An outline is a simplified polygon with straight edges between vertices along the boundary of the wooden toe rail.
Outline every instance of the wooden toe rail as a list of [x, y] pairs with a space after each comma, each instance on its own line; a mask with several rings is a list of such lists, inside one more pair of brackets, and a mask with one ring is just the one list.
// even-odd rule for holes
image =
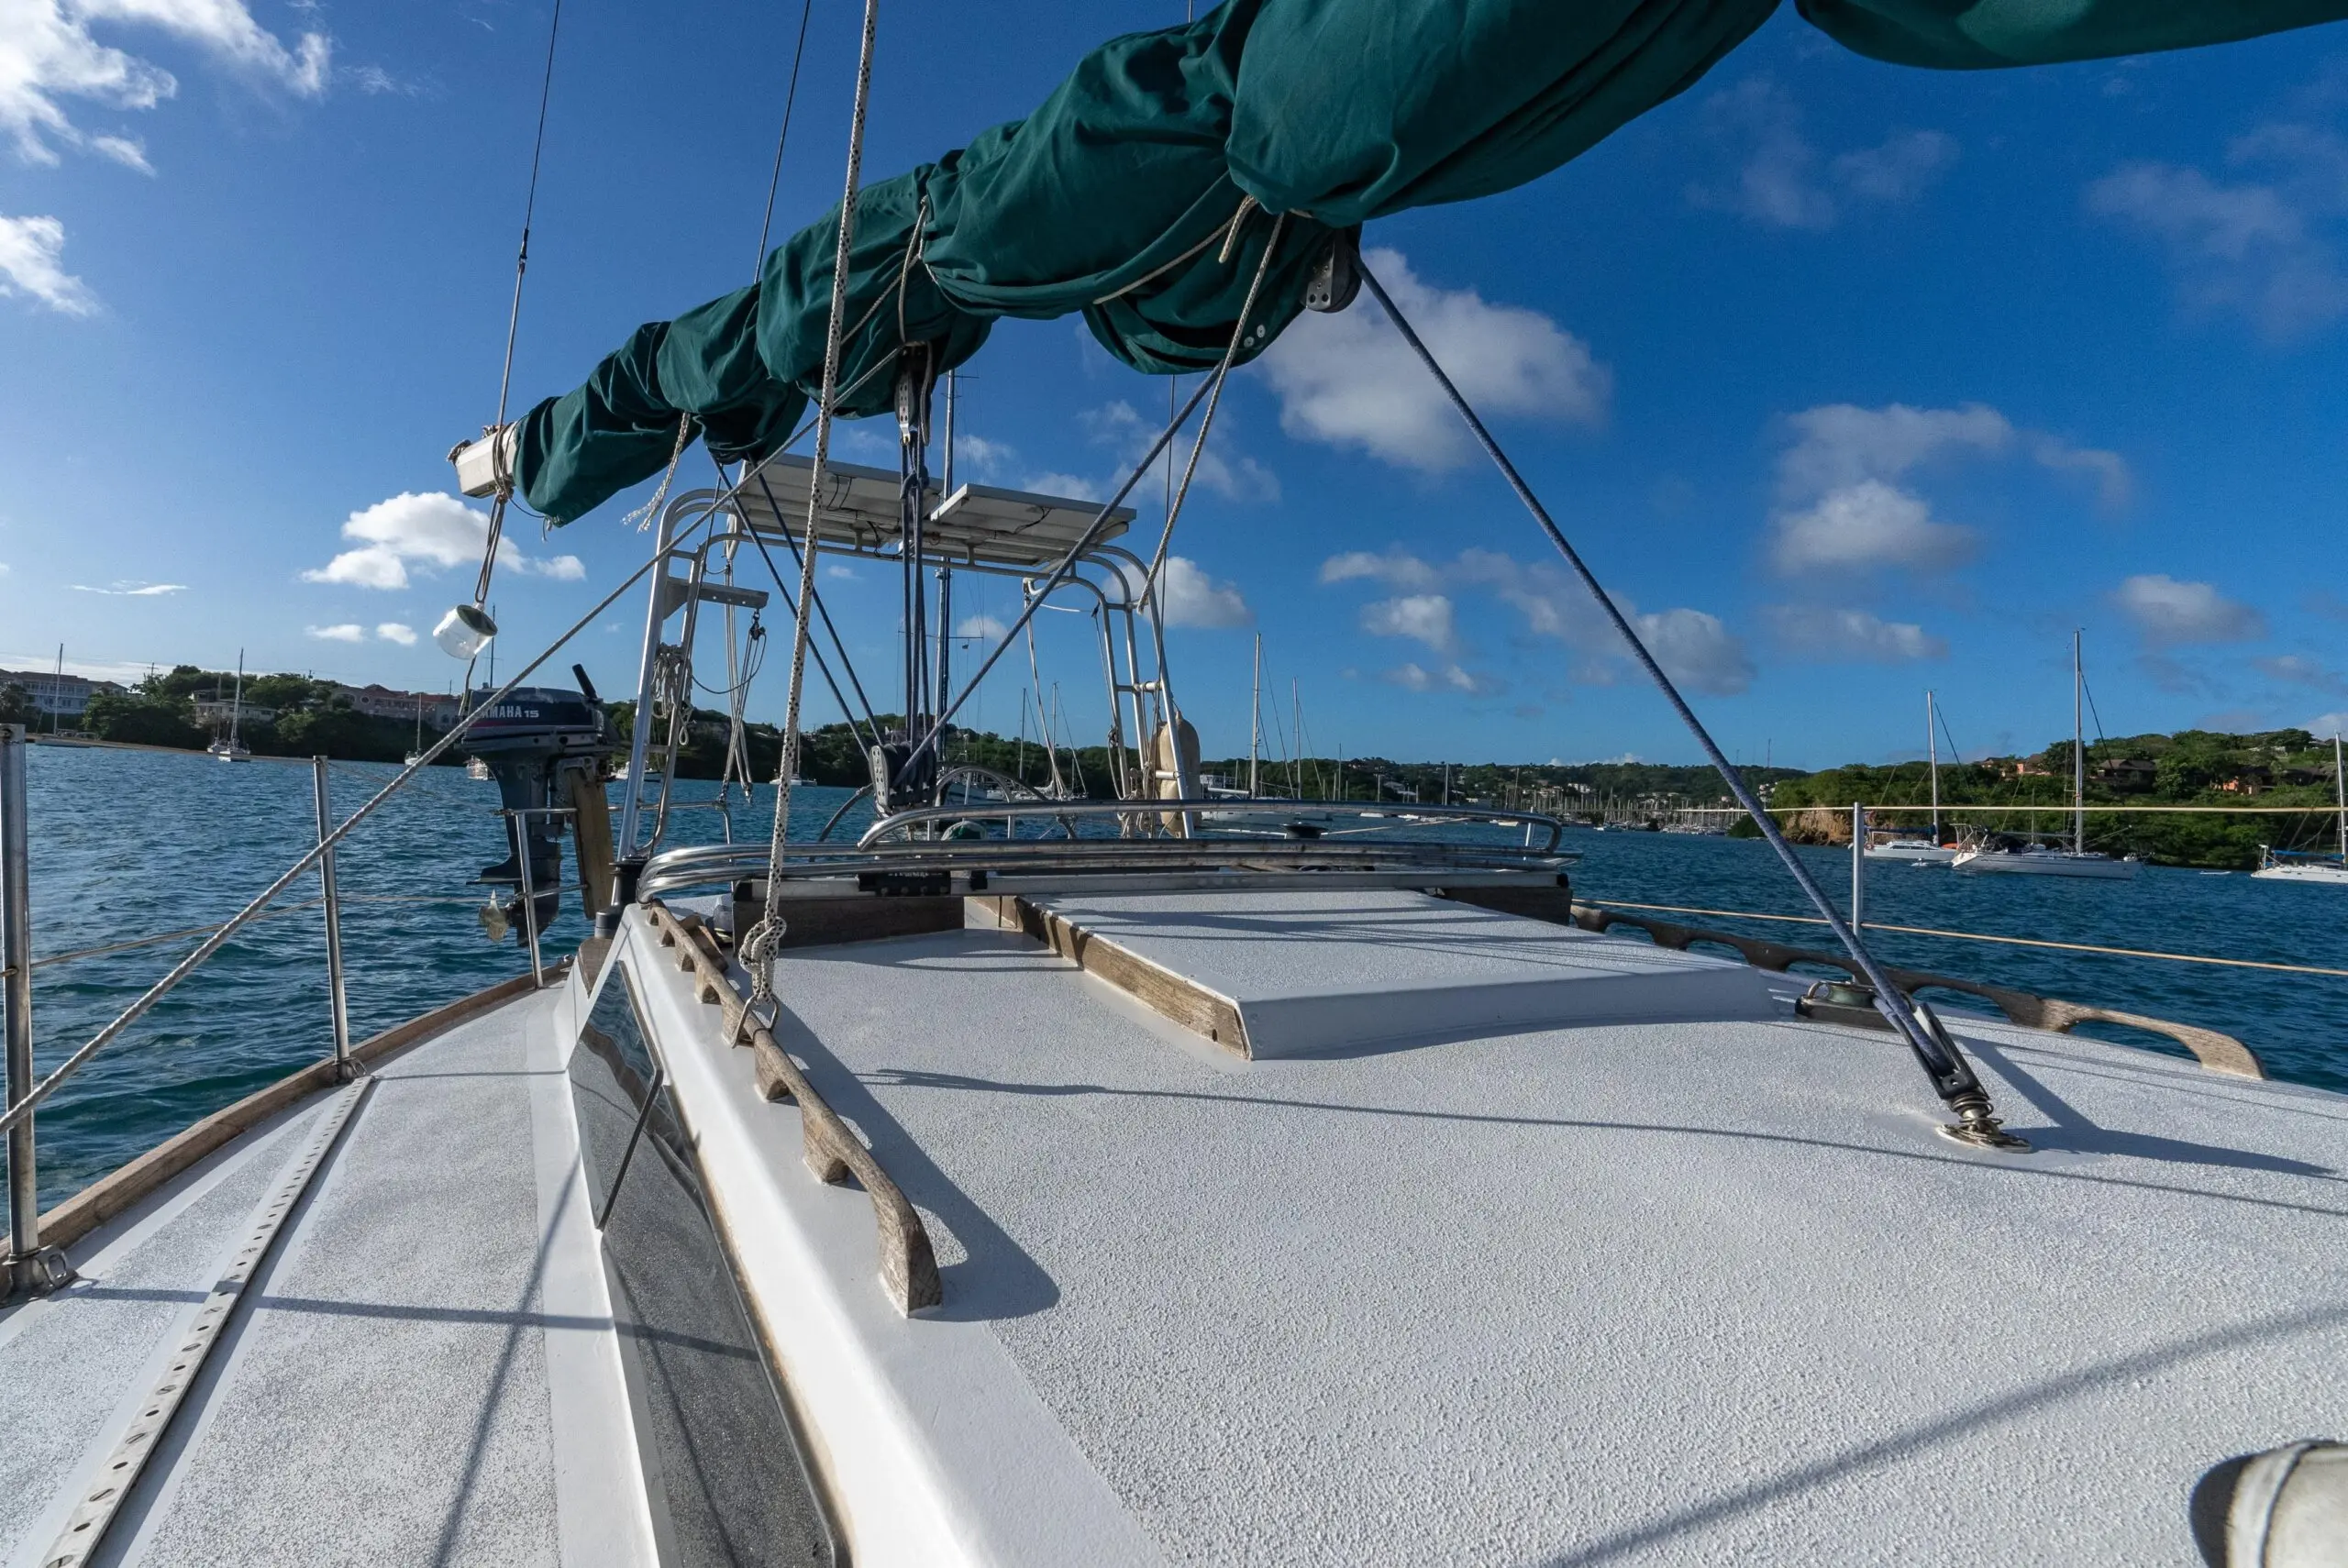
[[723, 1007], [724, 1039], [742, 1044], [746, 1024], [760, 1097], [770, 1101], [789, 1099], [796, 1103], [801, 1116], [804, 1163], [821, 1181], [837, 1186], [853, 1177], [870, 1200], [878, 1228], [880, 1279], [892, 1302], [904, 1314], [943, 1304], [943, 1289], [933, 1246], [919, 1214], [847, 1123], [828, 1106], [766, 1027], [758, 1023], [733, 987], [725, 960], [699, 920], [678, 917], [656, 900], [646, 906], [663, 946], [675, 948], [679, 968], [695, 975], [699, 1000]]
[[[1933, 973], [1885, 966], [1884, 974], [1907, 992], [1936, 987], [1978, 996], [1997, 1006], [2011, 1022], [2064, 1033], [2082, 1021], [2101, 1021], [2165, 1035], [2185, 1047], [2206, 1069], [2259, 1080], [2267, 1077], [2254, 1051], [2235, 1037], [2201, 1027], [2024, 992]], [[1586, 904], [1571, 907], [1571, 924], [1600, 933], [1616, 925], [1629, 925], [1645, 932], [1657, 945], [1683, 952], [1698, 942], [1728, 946], [1755, 967], [1783, 974], [1796, 962], [1833, 967], [1864, 984], [1855, 966], [1844, 956], [1711, 929], [1693, 927]]]

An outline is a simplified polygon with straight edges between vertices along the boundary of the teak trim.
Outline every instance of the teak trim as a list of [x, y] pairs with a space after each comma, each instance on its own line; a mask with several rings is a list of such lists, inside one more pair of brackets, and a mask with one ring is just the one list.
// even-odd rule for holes
[[747, 1021], [759, 1095], [769, 1102], [790, 1098], [800, 1110], [804, 1163], [821, 1182], [839, 1186], [852, 1176], [870, 1201], [878, 1230], [880, 1281], [892, 1302], [903, 1315], [942, 1305], [944, 1293], [933, 1246], [918, 1212], [857, 1136], [819, 1095], [766, 1027], [756, 1022], [734, 989], [724, 956], [715, 951], [698, 920], [688, 924], [655, 900], [646, 906], [661, 944], [677, 949], [679, 968], [694, 974], [698, 999], [724, 1007], [724, 1039], [738, 1043]]
[[[2024, 992], [1930, 972], [1886, 966], [1885, 974], [1902, 989], [1946, 988], [1981, 997], [1995, 1005], [2012, 1023], [2065, 1033], [2084, 1021], [2108, 1021], [2165, 1035], [2184, 1046], [2205, 1069], [2258, 1080], [2267, 1077], [2254, 1051], [2235, 1037], [2206, 1028]], [[1657, 946], [1682, 951], [1697, 941], [1726, 945], [1740, 954], [1748, 966], [1782, 974], [1797, 961], [1832, 967], [1860, 979], [1848, 959], [1824, 951], [1800, 948], [1712, 929], [1692, 927], [1585, 904], [1573, 905], [1571, 922], [1581, 929], [1602, 933], [1614, 925], [1629, 925], [1645, 931]]]
[[1018, 931], [1042, 943], [1080, 968], [1127, 993], [1151, 1010], [1246, 1059], [1254, 1056], [1242, 1012], [1235, 1001], [1020, 895], [974, 895], [969, 900], [1002, 929]]

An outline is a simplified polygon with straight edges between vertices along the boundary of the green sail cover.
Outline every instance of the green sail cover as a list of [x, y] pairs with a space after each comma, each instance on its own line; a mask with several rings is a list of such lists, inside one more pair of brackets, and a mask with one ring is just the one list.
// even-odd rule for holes
[[[1409, 208], [1487, 195], [1535, 180], [1692, 84], [1768, 17], [1778, 0], [1229, 0], [1196, 22], [1113, 39], [1091, 52], [1036, 113], [858, 195], [837, 413], [858, 418], [891, 409], [897, 357], [908, 344], [927, 344], [939, 372], [974, 355], [996, 317], [1051, 318], [1079, 312], [1107, 351], [1145, 373], [1196, 371], [1220, 360], [1267, 247], [1276, 245], [1240, 359], [1260, 353], [1298, 314], [1306, 280], [1343, 230]], [[667, 465], [684, 415], [720, 460], [756, 459], [780, 449], [820, 388], [838, 222], [836, 207], [770, 253], [757, 285], [636, 333], [580, 387], [524, 416], [516, 471], [528, 502], [558, 522], [576, 517]], [[1958, 70], [2066, 61], [2217, 43], [2348, 17], [2348, 0], [1797, 0], [1805, 18], [1855, 51], [1904, 64]]]

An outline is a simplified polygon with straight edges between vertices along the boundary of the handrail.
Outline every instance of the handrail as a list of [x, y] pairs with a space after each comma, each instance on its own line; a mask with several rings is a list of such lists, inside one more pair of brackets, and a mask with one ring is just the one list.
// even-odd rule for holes
[[[1213, 812], [1220, 814], [1292, 819], [1300, 816], [1397, 814], [1386, 809], [1394, 803], [1266, 799], [1247, 797], [1207, 797], [1140, 800], [1065, 801], [1044, 802], [978, 802], [967, 805], [910, 808], [877, 821], [859, 837], [858, 848], [870, 848], [886, 834], [931, 822], [1013, 819], [1040, 816], [1145, 815]], [[1555, 851], [1563, 834], [1563, 820], [1541, 813], [1479, 807], [1410, 805], [1407, 814], [1425, 819], [1546, 827], [1549, 838], [1539, 853]], [[1205, 837], [1175, 842], [1227, 843], [1243, 841]]]
[[1514, 848], [1412, 840], [1377, 844], [1233, 837], [1203, 839], [1076, 839], [919, 841], [876, 845], [866, 849], [800, 844], [793, 848], [817, 851], [770, 868], [766, 845], [714, 845], [668, 852], [648, 864], [638, 881], [639, 900], [694, 886], [776, 874], [788, 880], [836, 880], [865, 875], [1017, 876], [1045, 871], [1096, 873], [1232, 870], [1423, 870], [1432, 881], [1462, 871], [1555, 872], [1577, 860], [1571, 854], [1549, 856]]
[[507, 698], [561, 648], [601, 616], [643, 578], [683, 548], [672, 544], [654, 553], [551, 644], [521, 668], [504, 686], [460, 717], [456, 724], [332, 830], [320, 835], [316, 844], [105, 1026], [0, 1114], [0, 1133], [7, 1132], [30, 1118], [38, 1107], [88, 1061], [215, 955], [233, 934], [256, 919], [296, 880], [310, 871], [362, 822], [466, 734], [475, 721]]
[[723, 1039], [752, 1046], [758, 1092], [766, 1100], [790, 1098], [800, 1110], [804, 1164], [825, 1185], [839, 1185], [852, 1175], [871, 1203], [878, 1234], [880, 1275], [893, 1305], [904, 1315], [942, 1304], [943, 1289], [933, 1246], [919, 1213], [858, 1137], [813, 1087], [767, 1027], [749, 1012], [733, 986], [725, 958], [709, 945], [698, 922], [687, 923], [657, 901], [647, 908], [661, 945], [675, 947], [679, 967], [694, 975], [699, 1000], [722, 1007]]

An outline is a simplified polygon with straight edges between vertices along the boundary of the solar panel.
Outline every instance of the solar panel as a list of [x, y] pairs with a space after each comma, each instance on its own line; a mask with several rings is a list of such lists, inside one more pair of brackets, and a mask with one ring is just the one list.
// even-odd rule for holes
[[[1101, 513], [1099, 503], [966, 483], [946, 497], [934, 487], [925, 493], [924, 554], [1018, 567], [1047, 567], [1057, 562]], [[892, 471], [826, 461], [818, 538], [831, 547], [872, 550], [895, 542], [900, 533], [900, 477]], [[770, 459], [742, 488], [737, 497], [745, 522], [758, 532], [798, 536], [804, 529], [813, 462], [807, 458], [785, 455]], [[1122, 536], [1137, 514], [1128, 507], [1113, 509], [1095, 543]]]

